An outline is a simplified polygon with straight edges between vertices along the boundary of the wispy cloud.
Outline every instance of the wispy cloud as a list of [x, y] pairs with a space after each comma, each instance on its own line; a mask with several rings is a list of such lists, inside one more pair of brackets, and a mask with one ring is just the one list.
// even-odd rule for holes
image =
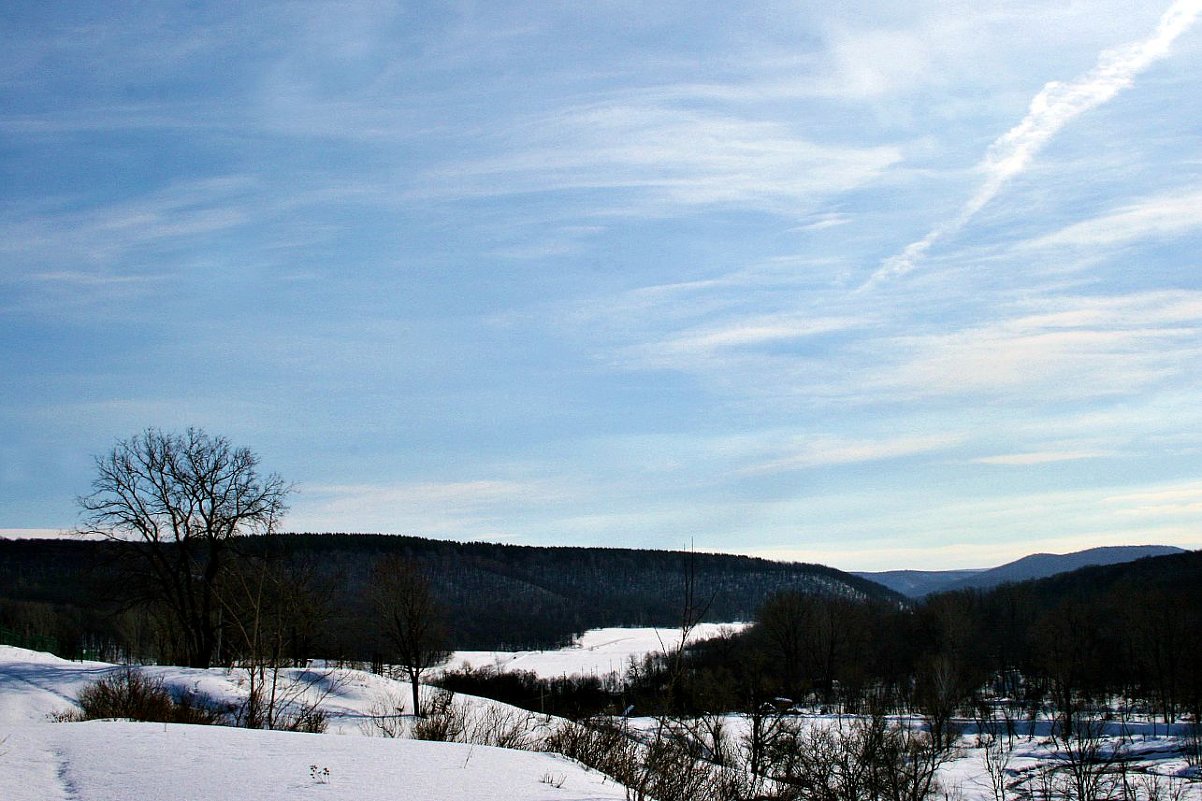
[[900, 253], [885, 260], [863, 287], [870, 288], [884, 281], [912, 271], [937, 241], [959, 231], [1015, 177], [1025, 171], [1038, 152], [1066, 125], [1081, 114], [1106, 102], [1133, 83], [1135, 77], [1155, 62], [1167, 56], [1174, 41], [1191, 27], [1202, 10], [1202, 0], [1176, 0], [1161, 18], [1151, 37], [1102, 52], [1095, 67], [1077, 80], [1067, 83], [1049, 81], [1032, 101], [1024, 119], [990, 146], [978, 168], [983, 175], [982, 183], [956, 217], [935, 227], [922, 238], [906, 246]]
[[497, 479], [470, 481], [425, 482], [382, 484], [334, 484], [303, 487], [286, 522], [292, 530], [333, 531], [370, 531], [401, 534], [410, 533], [465, 537], [502, 535], [507, 522], [520, 517], [520, 509], [542, 506], [562, 497], [562, 491], [543, 483]]
[[662, 105], [635, 104], [619, 98], [566, 109], [531, 119], [498, 135], [499, 155], [432, 170], [421, 180], [412, 197], [448, 199], [591, 190], [626, 190], [630, 195], [609, 197], [609, 212], [645, 213], [716, 204], [731, 204], [799, 215], [820, 198], [866, 184], [902, 158], [899, 149], [888, 146], [864, 147], [823, 145], [809, 141], [779, 122]]
[[1131, 518], [1150, 518], [1183, 517], [1189, 519], [1195, 519], [1202, 515], [1202, 482], [1191, 482], [1177, 485], [1147, 489], [1133, 492], [1120, 493], [1103, 499], [1102, 503], [1116, 514]]
[[1101, 216], [1071, 225], [1027, 243], [1028, 248], [1072, 247], [1103, 248], [1122, 245], [1152, 237], [1171, 237], [1202, 229], [1202, 190], [1192, 189], [1145, 199]]
[[656, 340], [625, 348], [618, 355], [618, 360], [631, 366], [689, 370], [705, 366], [712, 368], [715, 360], [722, 360], [771, 346], [802, 342], [808, 338], [861, 328], [869, 323], [867, 319], [848, 317], [812, 317], [801, 314], [778, 314], [774, 315], [734, 315], [718, 323], [697, 326]]
[[1197, 481], [1135, 485], [1120, 493], [1104, 487], [1068, 491], [1004, 492], [991, 496], [966, 497], [938, 494], [938, 503], [921, 502], [909, 494], [876, 493], [870, 500], [876, 516], [847, 515], [847, 508], [866, 503], [864, 495], [802, 499], [797, 505], [807, 508], [787, 538], [755, 550], [758, 555], [816, 561], [847, 569], [917, 568], [922, 569], [984, 567], [1039, 551], [1066, 552], [1105, 545], [1164, 544], [1196, 549], [1200, 544], [1198, 524], [1202, 521], [1202, 488]]
[[817, 214], [807, 219], [793, 230], [798, 231], [817, 231], [840, 226], [846, 225], [852, 222], [851, 216], [843, 213], [833, 212], [828, 212]]
[[58, 209], [43, 208], [21, 217], [12, 216], [0, 229], [0, 253], [7, 253], [24, 268], [8, 273], [5, 278], [39, 277], [46, 280], [60, 280], [83, 273], [79, 265], [106, 267], [120, 260], [123, 271], [129, 272], [128, 254], [151, 248], [197, 241], [215, 233], [244, 225], [254, 214], [248, 196], [254, 182], [246, 176], [224, 176], [191, 181], [185, 181], [130, 199], [94, 204], [82, 209], [71, 207], [65, 199]]
[[857, 440], [839, 437], [817, 437], [798, 444], [792, 451], [771, 460], [745, 468], [740, 472], [745, 475], [762, 475], [794, 470], [894, 459], [945, 450], [962, 442], [962, 437], [955, 434], [940, 434], [936, 435]]
[[868, 381], [883, 389], [928, 395], [991, 392], [1024, 393], [1038, 390], [1046, 398], [1083, 398], [1137, 393], [1156, 381], [1192, 375], [1194, 362], [1202, 356], [1198, 333], [1202, 328], [1202, 294], [1189, 292], [1157, 292], [1123, 297], [1069, 298], [1000, 321], [953, 331], [898, 338], [890, 348], [896, 353], [913, 355]]
[[50, 539], [70, 537], [73, 533], [68, 530], [58, 529], [34, 528], [0, 528], [0, 539]]
[[973, 459], [973, 463], [1004, 466], [1028, 466], [1068, 461], [1076, 461], [1086, 459], [1100, 458], [1112, 455], [1110, 452], [1097, 450], [1070, 451], [1046, 451], [1004, 454]]

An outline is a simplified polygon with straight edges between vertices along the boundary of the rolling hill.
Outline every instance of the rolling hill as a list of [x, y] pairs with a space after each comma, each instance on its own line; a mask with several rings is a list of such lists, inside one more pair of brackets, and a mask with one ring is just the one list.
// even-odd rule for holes
[[937, 571], [903, 570], [876, 572], [857, 572], [853, 574], [874, 581], [908, 597], [917, 598], [939, 592], [961, 589], [987, 589], [1007, 583], [1043, 578], [1089, 566], [1126, 563], [1147, 557], [1182, 553], [1183, 549], [1171, 546], [1155, 545], [1099, 547], [1065, 554], [1038, 553], [1026, 556], [1012, 562], [991, 568]]

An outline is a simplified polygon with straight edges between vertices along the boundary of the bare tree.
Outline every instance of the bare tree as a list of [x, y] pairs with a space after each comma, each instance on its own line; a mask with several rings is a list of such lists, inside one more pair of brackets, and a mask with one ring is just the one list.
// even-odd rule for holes
[[190, 667], [210, 667], [218, 647], [220, 624], [218, 587], [228, 566], [233, 540], [244, 535], [272, 533], [286, 508], [285, 501], [290, 489], [278, 475], [259, 475], [259, 458], [248, 449], [233, 447], [228, 440], [192, 427], [180, 435], [151, 428], [130, 439], [117, 442], [110, 453], [96, 458], [97, 475], [90, 494], [77, 500], [85, 515], [81, 531], [129, 544], [134, 573], [128, 586], [166, 611], [180, 655]]
[[414, 716], [422, 717], [419, 686], [422, 675], [430, 668], [446, 660], [449, 655], [441, 608], [432, 591], [427, 577], [417, 565], [402, 557], [393, 555], [382, 558], [377, 564], [372, 575], [371, 596], [381, 620], [382, 632], [391, 652], [390, 658], [400, 665], [411, 684]]

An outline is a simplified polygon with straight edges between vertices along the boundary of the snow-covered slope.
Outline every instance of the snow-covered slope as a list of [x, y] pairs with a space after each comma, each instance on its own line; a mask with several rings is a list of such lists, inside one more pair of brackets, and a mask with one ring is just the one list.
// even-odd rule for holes
[[[322, 677], [323, 706], [333, 713], [328, 733], [319, 735], [217, 727], [98, 721], [83, 723], [54, 723], [47, 715], [72, 709], [80, 688], [118, 667], [101, 663], [73, 663], [33, 651], [0, 647], [0, 798], [4, 801], [148, 801], [184, 799], [203, 801], [285, 798], [436, 801], [510, 801], [530, 800], [591, 801], [626, 798], [623, 787], [560, 756], [483, 746], [365, 737], [364, 719], [382, 705], [402, 706], [408, 689], [381, 677], [348, 670], [310, 672], [308, 678]], [[234, 701], [246, 695], [244, 677], [237, 671], [152, 667], [145, 670], [177, 691], [197, 691], [219, 700]], [[480, 699], [464, 698], [474, 711], [509, 707]]]
[[[611, 673], [623, 673], [632, 661], [641, 661], [646, 654], [661, 653], [679, 646], [680, 630], [666, 628], [604, 628], [586, 631], [572, 646], [558, 650], [506, 652], [498, 651], [456, 651], [445, 667], [454, 668], [467, 664], [475, 668], [492, 667], [501, 670], [519, 670], [530, 671], [544, 678], [579, 675], [605, 675]], [[702, 623], [692, 629], [689, 642], [720, 636], [725, 631], [737, 631], [748, 625], [743, 623], [718, 624]]]
[[217, 727], [95, 721], [86, 723], [25, 725], [10, 732], [0, 764], [4, 801], [179, 801], [229, 801], [247, 799], [345, 799], [349, 801], [509, 801], [513, 799], [585, 801], [626, 798], [621, 788], [563, 758], [553, 755], [450, 743], [302, 734]]

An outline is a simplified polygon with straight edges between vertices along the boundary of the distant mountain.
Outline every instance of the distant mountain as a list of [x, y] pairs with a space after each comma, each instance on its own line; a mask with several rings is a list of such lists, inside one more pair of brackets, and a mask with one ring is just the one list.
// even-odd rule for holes
[[912, 570], [898, 570], [878, 572], [855, 572], [852, 574], [876, 582], [894, 591], [911, 598], [919, 598], [940, 590], [951, 584], [982, 572], [985, 569], [964, 569], [962, 570], [930, 571]]
[[988, 589], [1006, 583], [1043, 578], [1089, 566], [1119, 564], [1149, 557], [1184, 553], [1183, 549], [1171, 546], [1144, 545], [1140, 546], [1111, 546], [1094, 548], [1065, 554], [1040, 553], [1027, 556], [1003, 565], [988, 569], [935, 571], [904, 570], [877, 572], [855, 572], [854, 575], [876, 582], [904, 595], [916, 598], [939, 592], [963, 589]]

